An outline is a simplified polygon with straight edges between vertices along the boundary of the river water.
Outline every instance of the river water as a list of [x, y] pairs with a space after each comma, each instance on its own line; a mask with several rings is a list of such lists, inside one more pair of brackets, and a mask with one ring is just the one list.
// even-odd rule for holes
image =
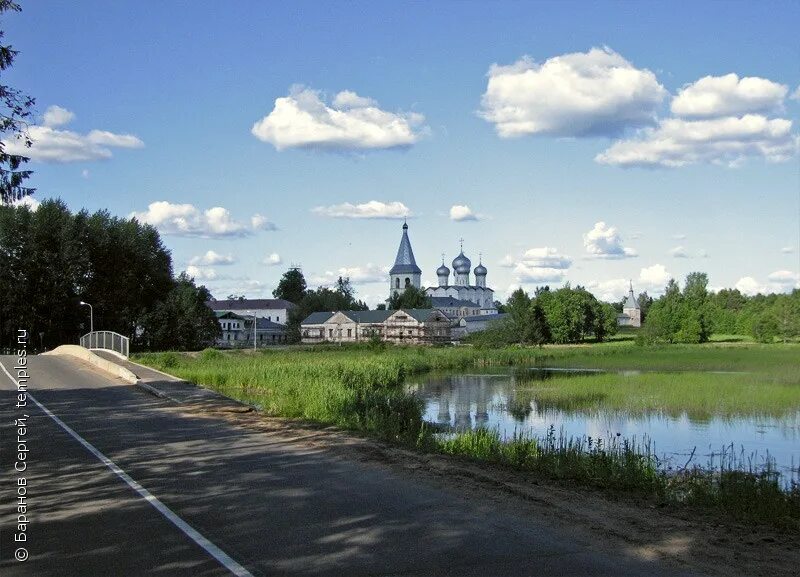
[[592, 373], [584, 369], [531, 369], [523, 382], [511, 371], [494, 370], [489, 374], [455, 374], [425, 375], [410, 379], [408, 388], [425, 401], [424, 420], [438, 424], [444, 430], [462, 430], [481, 426], [498, 429], [502, 436], [510, 437], [515, 433], [545, 436], [551, 428], [559, 435], [608, 439], [612, 437], [628, 439], [640, 443], [649, 439], [657, 455], [667, 464], [682, 466], [692, 456], [692, 463], [705, 466], [718, 465], [721, 453], [733, 451], [755, 467], [762, 466], [767, 458], [772, 459], [785, 480], [796, 479], [800, 462], [800, 410], [792, 410], [780, 415], [715, 415], [692, 419], [688, 413], [672, 414], [657, 411], [629, 414], [612, 407], [604, 407], [602, 401], [592, 403], [591, 409], [570, 409], [538, 403], [525, 389], [530, 386], [530, 373], [537, 380], [557, 379]]

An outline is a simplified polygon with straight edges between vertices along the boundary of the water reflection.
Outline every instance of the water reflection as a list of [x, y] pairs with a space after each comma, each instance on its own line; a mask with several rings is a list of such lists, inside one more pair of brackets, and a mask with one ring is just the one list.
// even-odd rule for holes
[[607, 438], [619, 434], [628, 439], [640, 441], [646, 438], [652, 442], [658, 454], [667, 461], [684, 459], [696, 449], [695, 463], [703, 465], [718, 456], [723, 447], [733, 446], [736, 452], [752, 459], [753, 465], [763, 463], [767, 456], [774, 458], [779, 469], [786, 472], [800, 465], [800, 411], [792, 411], [780, 416], [752, 415], [707, 415], [669, 414], [663, 411], [646, 411], [633, 414], [605, 405], [605, 395], [598, 392], [574, 395], [566, 399], [544, 401], [531, 394], [531, 381], [542, 381], [580, 374], [595, 374], [597, 371], [566, 371], [561, 368], [470, 374], [435, 375], [423, 377], [408, 387], [425, 401], [425, 420], [437, 423], [442, 430], [457, 431], [481, 426], [498, 429], [502, 435], [510, 437], [517, 431], [543, 436], [551, 426], [569, 436], [586, 436]]

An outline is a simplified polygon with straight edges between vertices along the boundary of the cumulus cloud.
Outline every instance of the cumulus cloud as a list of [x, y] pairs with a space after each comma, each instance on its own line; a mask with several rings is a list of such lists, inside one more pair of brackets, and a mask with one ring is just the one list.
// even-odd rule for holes
[[536, 284], [551, 283], [561, 283], [565, 277], [565, 271], [561, 269], [546, 267], [538, 267], [526, 265], [524, 262], [518, 262], [514, 267], [513, 273], [516, 280], [520, 283], [532, 283]]
[[762, 115], [750, 114], [740, 117], [727, 117], [693, 121], [675, 118], [663, 120], [658, 127], [645, 129], [633, 138], [616, 142], [610, 148], [594, 157], [598, 163], [626, 167], [660, 167], [673, 168], [702, 163], [738, 166], [749, 158], [762, 158], [770, 162], [780, 162], [788, 160], [796, 154], [800, 145], [800, 139], [791, 133], [792, 121], [784, 119], [769, 119]]
[[772, 292], [789, 292], [795, 288], [800, 288], [800, 275], [787, 270], [780, 270], [769, 274], [767, 278]]
[[735, 287], [740, 292], [745, 295], [752, 296], [760, 293], [764, 293], [768, 292], [765, 285], [761, 284], [752, 277], [742, 277], [736, 282]]
[[190, 265], [229, 265], [235, 263], [235, 259], [232, 254], [223, 255], [211, 250], [209, 250], [203, 255], [192, 257], [189, 262]]
[[506, 254], [498, 263], [498, 265], [504, 268], [511, 268], [515, 265], [516, 259], [509, 254]]
[[11, 203], [12, 206], [26, 206], [32, 211], [36, 211], [42, 203], [32, 196], [29, 195], [17, 200], [16, 200]]
[[56, 128], [70, 122], [75, 116], [72, 112], [57, 106], [50, 106], [45, 113], [42, 125], [33, 125], [27, 128], [27, 135], [33, 143], [31, 147], [25, 146], [24, 140], [13, 137], [2, 142], [7, 153], [25, 156], [37, 161], [48, 163], [64, 163], [107, 159], [112, 157], [112, 148], [122, 148], [129, 149], [142, 148], [145, 144], [137, 137], [130, 134], [117, 134], [102, 130], [93, 130], [86, 134]]
[[724, 116], [737, 116], [753, 113], [766, 113], [782, 110], [784, 99], [789, 91], [787, 86], [760, 77], [744, 77], [740, 79], [735, 73], [722, 76], [706, 76], [682, 88], [671, 102], [671, 110], [674, 115], [685, 118], [708, 118]]
[[628, 294], [632, 281], [635, 292], [646, 291], [650, 294], [662, 294], [667, 283], [672, 276], [663, 265], [656, 264], [641, 269], [637, 278], [633, 280], [620, 278], [603, 281], [592, 281], [587, 283], [587, 287], [598, 299], [608, 302], [617, 302]]
[[261, 214], [257, 213], [251, 217], [251, 225], [252, 229], [256, 230], [273, 231], [277, 230], [277, 226]]
[[633, 248], [623, 246], [624, 241], [615, 226], [608, 227], [605, 222], [600, 221], [595, 224], [593, 229], [583, 235], [584, 245], [591, 258], [610, 259], [621, 259], [639, 256]]
[[508, 66], [492, 65], [488, 73], [488, 85], [482, 100], [481, 117], [495, 125], [498, 135], [505, 138], [536, 134], [560, 136], [605, 136], [617, 134], [627, 128], [655, 123], [655, 111], [667, 93], [650, 70], [636, 68], [621, 55], [608, 48], [594, 48], [586, 53], [573, 53], [556, 56], [539, 65], [527, 56]]
[[677, 258], [689, 258], [689, 254], [686, 251], [685, 247], [681, 246], [677, 246], [670, 250], [669, 253], [672, 257]]
[[319, 91], [299, 86], [292, 88], [288, 96], [277, 98], [272, 111], [252, 126], [251, 133], [260, 140], [270, 143], [278, 150], [293, 148], [317, 149], [337, 151], [349, 151], [400, 148], [414, 145], [426, 131], [423, 115], [411, 112], [390, 112], [380, 109], [375, 101], [346, 90], [336, 94], [331, 105], [325, 104]]
[[357, 285], [375, 283], [384, 283], [388, 282], [388, 275], [389, 267], [369, 263], [364, 266], [355, 266], [343, 267], [311, 276], [310, 281], [311, 284], [322, 286], [329, 286], [334, 284], [340, 276], [343, 278], [349, 278], [352, 284]]
[[254, 219], [250, 226], [233, 219], [227, 208], [215, 207], [202, 211], [191, 204], [176, 204], [165, 201], [157, 201], [148, 205], [148, 210], [143, 212], [132, 212], [128, 218], [135, 218], [141, 222], [155, 226], [161, 233], [180, 236], [209, 238], [218, 237], [240, 237], [250, 235], [256, 230], [270, 230], [275, 229], [267, 227], [267, 223], [259, 221], [258, 227]]
[[662, 264], [656, 264], [649, 267], [642, 268], [639, 275], [639, 281], [644, 287], [653, 290], [662, 291], [672, 276]]
[[513, 268], [512, 273], [517, 283], [532, 283], [536, 284], [551, 283], [561, 283], [565, 278], [566, 272], [572, 264], [572, 259], [568, 256], [560, 253], [555, 247], [536, 247], [527, 250], [520, 256], [516, 258], [509, 254], [501, 260], [500, 265], [509, 268]]
[[263, 259], [262, 263], [268, 266], [274, 266], [282, 264], [282, 259], [278, 253], [273, 252], [269, 254]]
[[781, 248], [781, 253], [784, 254], [792, 254], [794, 251], [794, 247], [790, 246], [786, 246]]
[[474, 213], [468, 205], [454, 205], [450, 208], [449, 215], [450, 219], [457, 222], [470, 221], [476, 221], [481, 218], [479, 214]]
[[196, 280], [212, 280], [217, 278], [216, 272], [213, 268], [191, 265], [189, 265], [186, 270], [188, 275]]
[[75, 118], [75, 114], [72, 112], [62, 107], [55, 105], [51, 105], [46, 110], [43, 116], [42, 123], [44, 126], [51, 127], [61, 126], [70, 122]]
[[319, 206], [312, 209], [313, 213], [323, 216], [337, 218], [378, 219], [399, 219], [411, 216], [411, 211], [403, 203], [398, 201], [388, 202], [382, 202], [373, 200], [365, 203], [359, 204], [344, 203], [336, 205], [327, 206]]

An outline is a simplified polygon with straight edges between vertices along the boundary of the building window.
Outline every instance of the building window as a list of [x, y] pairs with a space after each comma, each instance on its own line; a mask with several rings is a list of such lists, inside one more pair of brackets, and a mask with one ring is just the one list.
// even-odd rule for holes
[[347, 329], [347, 335], [348, 337], [352, 337], [352, 329]]
[[400, 281], [399, 277], [395, 279], [395, 288], [400, 288]]
[[276, 316], [276, 321], [274, 322], [278, 323], [280, 322], [279, 318], [280, 317]]
[[329, 337], [333, 338], [333, 329], [329, 329]]
[[410, 280], [407, 276], [405, 279], [405, 287], [407, 288], [411, 285]]

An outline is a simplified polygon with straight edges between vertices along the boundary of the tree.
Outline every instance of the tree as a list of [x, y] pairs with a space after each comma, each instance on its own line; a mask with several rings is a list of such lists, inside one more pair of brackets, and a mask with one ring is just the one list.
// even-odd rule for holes
[[199, 350], [213, 345], [220, 332], [220, 326], [213, 312], [205, 303], [210, 299], [210, 293], [205, 286], [197, 287], [187, 273], [182, 272], [176, 280], [173, 287], [164, 300], [156, 305], [153, 311], [147, 314], [143, 320], [142, 326], [143, 332], [140, 338], [147, 344], [147, 348], [158, 350]]
[[315, 290], [307, 290], [301, 300], [294, 309], [290, 312], [287, 324], [287, 339], [291, 342], [300, 342], [300, 325], [307, 316], [314, 312], [321, 312], [351, 310], [368, 310], [368, 306], [362, 301], [355, 299], [355, 292], [348, 278], [339, 277], [334, 290], [327, 287], [321, 287]]
[[411, 309], [427, 309], [432, 308], [432, 303], [431, 298], [427, 295], [423, 289], [419, 289], [413, 286], [407, 286], [404, 291], [392, 294], [388, 302], [388, 310], [397, 310], [402, 308]]
[[525, 335], [526, 341], [536, 345], [541, 346], [552, 341], [552, 337], [549, 326], [546, 319], [544, 309], [538, 299], [534, 299], [529, 307], [528, 320], [528, 327]]
[[299, 268], [293, 267], [284, 273], [279, 282], [277, 287], [272, 293], [275, 298], [283, 299], [298, 305], [302, 300], [306, 293], [307, 288], [307, 284], [302, 272]]
[[[0, 135], [4, 138], [0, 140], [0, 203], [9, 204], [33, 193], [35, 189], [24, 186], [24, 181], [30, 176], [31, 171], [19, 169], [21, 165], [28, 162], [30, 158], [23, 155], [7, 153], [5, 139], [10, 138], [21, 142], [28, 149], [32, 143], [26, 132], [26, 119], [30, 117], [35, 100], [16, 89], [0, 83]], [[3, 44], [0, 48], [0, 73], [11, 67], [18, 52], [9, 45]], [[20, 12], [22, 7], [10, 0], [0, 0], [0, 15], [6, 12]], [[0, 29], [0, 41], [5, 33]]]
[[526, 332], [529, 319], [529, 313], [531, 306], [531, 300], [528, 294], [522, 288], [518, 288], [508, 297], [505, 308], [507, 314], [509, 335], [512, 342], [523, 343], [526, 339]]

